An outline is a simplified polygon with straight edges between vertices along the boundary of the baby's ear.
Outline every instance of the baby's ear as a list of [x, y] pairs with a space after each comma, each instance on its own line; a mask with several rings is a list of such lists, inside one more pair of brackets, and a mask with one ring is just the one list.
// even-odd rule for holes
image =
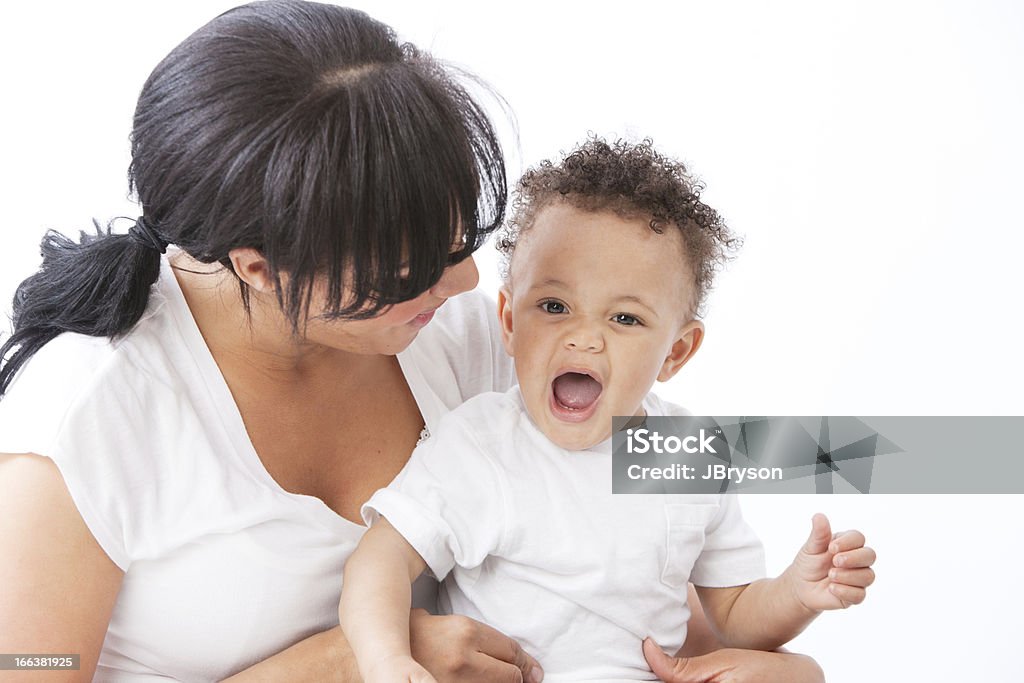
[[664, 382], [670, 379], [689, 361], [699, 348], [704, 336], [704, 328], [703, 323], [697, 320], [692, 320], [682, 325], [670, 350], [663, 363], [657, 379]]
[[514, 356], [513, 335], [512, 300], [511, 293], [506, 287], [502, 287], [498, 293], [498, 315], [502, 333], [502, 341], [506, 351], [510, 356]]

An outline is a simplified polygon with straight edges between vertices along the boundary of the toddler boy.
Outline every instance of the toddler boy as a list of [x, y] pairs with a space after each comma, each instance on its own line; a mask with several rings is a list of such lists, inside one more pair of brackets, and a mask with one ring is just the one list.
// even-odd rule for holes
[[486, 622], [517, 641], [544, 666], [546, 681], [606, 681], [654, 680], [640, 647], [645, 636], [673, 653], [686, 637], [688, 580], [696, 585], [710, 622], [728, 646], [774, 650], [800, 632], [819, 612], [862, 601], [874, 555], [853, 535], [832, 537], [825, 518], [816, 516], [810, 541], [780, 578], [765, 580], [763, 550], [731, 495], [611, 495], [611, 417], [686, 414], [649, 392], [655, 381], [669, 381], [700, 347], [705, 328], [695, 316], [718, 264], [726, 258], [735, 241], [714, 211], [699, 200], [699, 188], [682, 165], [657, 154], [647, 142], [635, 145], [591, 139], [557, 165], [542, 164], [521, 179], [510, 224], [499, 246], [510, 259], [498, 303], [504, 343], [514, 360], [519, 385], [508, 392], [478, 395], [445, 417], [434, 435], [417, 448], [399, 482], [375, 494], [363, 509], [371, 528], [347, 563], [339, 617], [367, 682], [434, 681], [409, 655], [409, 583], [426, 569], [446, 582], [441, 596], [445, 609]]

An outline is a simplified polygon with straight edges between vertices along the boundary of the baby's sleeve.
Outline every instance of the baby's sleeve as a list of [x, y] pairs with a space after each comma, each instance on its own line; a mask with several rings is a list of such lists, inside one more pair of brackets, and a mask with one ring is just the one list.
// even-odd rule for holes
[[434, 576], [441, 581], [455, 566], [471, 568], [479, 565], [500, 546], [507, 516], [505, 492], [497, 466], [473, 436], [468, 425], [450, 414], [441, 421], [435, 434], [416, 448], [404, 470], [390, 487], [377, 491], [362, 508], [363, 519], [369, 526], [381, 515], [400, 533], [421, 556]]
[[709, 587], [727, 587], [747, 584], [766, 575], [764, 549], [758, 537], [742, 516], [736, 494], [722, 494], [718, 513], [706, 529], [704, 547], [691, 572], [690, 579], [694, 585]]

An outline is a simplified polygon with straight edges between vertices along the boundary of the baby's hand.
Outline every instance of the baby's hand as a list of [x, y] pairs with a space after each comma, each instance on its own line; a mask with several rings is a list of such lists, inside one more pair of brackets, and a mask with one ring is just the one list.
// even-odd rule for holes
[[817, 611], [847, 608], [851, 605], [860, 603], [866, 598], [866, 588], [872, 584], [876, 576], [871, 568], [876, 558], [874, 550], [864, 545], [866, 537], [858, 531], [849, 531], [832, 534], [829, 522], [826, 516], [820, 513], [813, 516], [811, 535], [786, 572], [790, 576], [797, 600], [808, 609]]
[[365, 674], [364, 683], [437, 683], [436, 679], [410, 656], [406, 655], [396, 655], [377, 661]]

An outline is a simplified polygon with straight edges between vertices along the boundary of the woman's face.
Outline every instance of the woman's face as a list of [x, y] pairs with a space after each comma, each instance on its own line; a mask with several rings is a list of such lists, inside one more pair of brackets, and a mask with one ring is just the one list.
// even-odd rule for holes
[[304, 338], [308, 342], [355, 353], [395, 355], [405, 349], [415, 338], [421, 329], [429, 323], [437, 309], [449, 298], [473, 289], [479, 281], [479, 274], [473, 258], [469, 257], [447, 268], [438, 282], [418, 297], [391, 306], [375, 317], [363, 320], [331, 320], [312, 318], [307, 323]]

